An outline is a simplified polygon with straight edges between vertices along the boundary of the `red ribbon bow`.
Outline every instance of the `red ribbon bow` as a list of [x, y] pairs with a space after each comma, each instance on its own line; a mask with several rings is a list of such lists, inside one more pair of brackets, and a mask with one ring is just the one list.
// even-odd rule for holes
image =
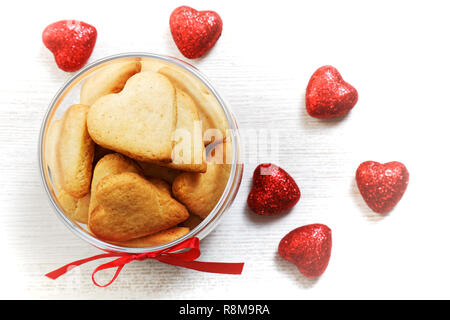
[[[241, 274], [243, 269], [244, 263], [233, 263], [207, 262], [193, 261], [200, 256], [199, 238], [193, 237], [169, 248], [157, 251], [135, 254], [137, 253], [130, 253], [114, 252], [96, 255], [89, 258], [79, 260], [68, 264], [45, 275], [52, 279], [56, 279], [75, 267], [94, 260], [111, 257], [118, 257], [117, 259], [101, 265], [96, 268], [92, 274], [92, 280], [95, 285], [101, 287], [108, 287], [117, 277], [124, 266], [134, 260], [138, 260], [155, 259], [166, 264], [178, 266], [204, 272], [228, 274]], [[111, 268], [117, 268], [117, 269], [111, 281], [104, 285], [98, 284], [95, 280], [95, 274], [99, 271]], [[190, 249], [182, 252], [175, 252], [184, 249]]]

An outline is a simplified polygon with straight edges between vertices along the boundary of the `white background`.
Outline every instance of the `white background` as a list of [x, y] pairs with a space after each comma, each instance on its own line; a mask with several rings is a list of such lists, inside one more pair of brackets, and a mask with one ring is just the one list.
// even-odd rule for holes
[[[0, 298], [119, 298], [183, 299], [218, 298], [228, 299], [395, 298], [450, 298], [449, 171], [449, 126], [450, 22], [445, 1], [227, 1], [80, 1], [8, 1], [1, 9], [0, 140], [1, 151], [0, 182]], [[42, 44], [41, 33], [48, 24], [63, 19], [78, 19], [94, 25], [98, 31], [98, 40], [90, 61], [121, 52], [144, 51], [183, 58], [172, 41], [168, 22], [171, 11], [184, 3], [200, 10], [217, 10], [224, 22], [223, 34], [211, 52], [203, 58], [190, 61], [208, 76], [231, 105], [242, 129], [279, 129], [279, 155], [264, 151], [264, 145], [248, 157], [241, 188], [233, 206], [215, 230], [201, 244], [203, 261], [246, 262], [241, 276], [208, 274], [165, 265], [155, 261], [134, 262], [126, 266], [115, 283], [107, 288], [96, 288], [89, 277], [99, 262], [88, 263], [55, 281], [45, 278], [44, 274], [71, 261], [97, 254], [97, 250], [75, 236], [61, 223], [52, 210], [41, 185], [37, 161], [38, 131], [49, 102], [60, 87], [71, 75], [58, 69], [51, 54]], [[359, 164], [367, 160], [404, 162], [410, 173], [410, 184], [401, 202], [389, 215], [382, 217], [369, 211], [354, 184], [354, 173]], [[295, 267], [277, 256], [277, 244], [285, 234], [296, 227], [315, 222], [327, 224], [333, 230], [333, 249], [329, 267], [320, 279], [314, 281], [304, 278]], [[248, 211], [246, 204], [252, 172], [258, 163], [274, 161], [290, 173], [301, 187], [302, 199], [289, 213], [276, 217], [260, 217]], [[325, 121], [308, 117], [304, 107], [304, 93], [309, 78], [316, 69], [325, 64], [332, 64], [359, 91], [359, 101], [351, 113], [342, 119]], [[105, 281], [109, 273], [98, 278]]]

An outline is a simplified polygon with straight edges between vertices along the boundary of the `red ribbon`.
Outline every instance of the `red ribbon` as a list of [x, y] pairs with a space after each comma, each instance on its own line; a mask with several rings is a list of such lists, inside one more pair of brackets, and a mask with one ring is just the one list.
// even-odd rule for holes
[[[207, 262], [193, 261], [200, 256], [199, 238], [193, 237], [169, 248], [157, 251], [135, 254], [137, 253], [130, 253], [114, 252], [101, 254], [84, 259], [72, 262], [45, 275], [52, 279], [56, 279], [62, 275], [76, 267], [88, 262], [99, 259], [113, 257], [118, 257], [117, 259], [101, 265], [96, 268], [92, 274], [92, 280], [95, 285], [101, 287], [106, 287], [113, 283], [125, 265], [135, 260], [155, 259], [166, 264], [178, 266], [199, 271], [205, 272], [227, 274], [241, 274], [243, 269], [244, 263], [233, 263]], [[99, 271], [111, 268], [117, 268], [117, 269], [111, 281], [104, 285], [98, 284], [95, 279], [95, 274]], [[182, 252], [175, 252], [183, 249], [189, 249]]]

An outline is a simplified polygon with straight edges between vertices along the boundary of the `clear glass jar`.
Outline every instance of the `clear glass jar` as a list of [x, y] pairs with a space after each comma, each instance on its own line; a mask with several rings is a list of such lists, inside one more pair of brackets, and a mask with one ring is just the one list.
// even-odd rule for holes
[[[134, 253], [139, 253], [155, 251], [165, 249], [192, 237], [203, 238], [209, 234], [218, 224], [222, 216], [230, 207], [239, 189], [242, 177], [243, 169], [241, 158], [242, 151], [237, 123], [234, 115], [223, 99], [203, 74], [193, 66], [181, 60], [166, 56], [144, 53], [125, 53], [104, 58], [86, 66], [71, 77], [56, 94], [51, 102], [43, 120], [39, 138], [39, 147], [38, 154], [40, 171], [44, 187], [49, 198], [51, 204], [57, 215], [68, 228], [78, 236], [97, 248], [107, 251]], [[232, 146], [232, 160], [230, 174], [226, 187], [220, 199], [214, 208], [206, 218], [186, 235], [174, 241], [158, 246], [142, 248], [133, 248], [114, 245], [99, 239], [90, 234], [85, 226], [69, 219], [59, 205], [57, 200], [51, 175], [46, 161], [44, 152], [48, 128], [53, 119], [59, 119], [70, 106], [79, 102], [80, 91], [83, 80], [106, 65], [120, 61], [137, 60], [141, 61], [154, 59], [180, 67], [202, 82], [215, 97], [224, 111], [230, 130], [229, 140]]]

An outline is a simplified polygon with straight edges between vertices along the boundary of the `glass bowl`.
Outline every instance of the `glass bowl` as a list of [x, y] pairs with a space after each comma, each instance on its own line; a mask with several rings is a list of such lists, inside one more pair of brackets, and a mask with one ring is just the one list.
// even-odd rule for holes
[[[43, 184], [51, 204], [57, 215], [66, 226], [78, 236], [92, 245], [105, 251], [136, 253], [151, 252], [165, 249], [175, 245], [191, 237], [204, 238], [217, 226], [221, 218], [231, 205], [239, 189], [243, 171], [243, 165], [241, 159], [242, 154], [238, 127], [235, 117], [224, 100], [201, 72], [191, 65], [179, 59], [161, 55], [145, 53], [125, 53], [104, 58], [86, 66], [71, 77], [56, 94], [51, 102], [43, 120], [42, 126], [40, 131], [38, 155], [39, 159], [39, 166]], [[183, 69], [202, 83], [216, 98], [222, 108], [227, 120], [230, 131], [227, 141], [231, 141], [232, 149], [232, 160], [230, 174], [224, 191], [219, 201], [207, 217], [187, 234], [171, 242], [161, 245], [151, 247], [139, 248], [125, 247], [102, 241], [89, 233], [86, 226], [68, 218], [58, 203], [50, 170], [45, 158], [45, 145], [49, 124], [55, 119], [60, 119], [69, 106], [78, 103], [82, 81], [106, 65], [121, 61], [137, 60], [141, 61], [155, 59], [160, 62], [172, 64]]]

